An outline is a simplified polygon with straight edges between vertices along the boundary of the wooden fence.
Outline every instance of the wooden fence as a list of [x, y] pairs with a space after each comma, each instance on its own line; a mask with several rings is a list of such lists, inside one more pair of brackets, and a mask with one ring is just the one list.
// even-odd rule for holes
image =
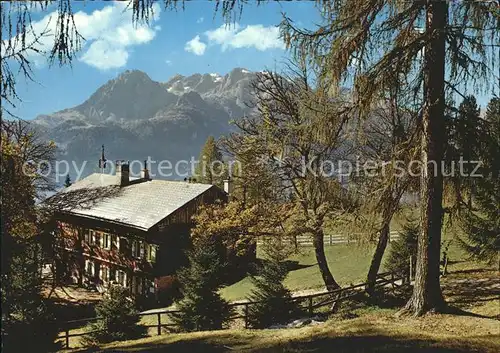
[[[307, 295], [296, 296], [291, 299], [295, 302], [303, 309], [304, 313], [312, 316], [318, 309], [330, 306], [330, 308], [336, 303], [353, 297], [360, 294], [360, 289], [366, 286], [367, 282], [343, 288], [337, 290], [321, 292]], [[147, 313], [140, 313], [138, 317], [156, 316], [156, 323], [143, 325], [148, 328], [155, 328], [156, 335], [161, 335], [164, 329], [171, 329], [177, 327], [173, 323], [162, 321], [162, 315], [170, 316], [181, 311], [175, 310], [160, 310]], [[72, 327], [85, 325], [85, 324], [99, 320], [99, 318], [89, 318], [85, 319], [66, 321], [64, 324], [63, 334], [58, 336], [58, 339], [63, 339], [65, 349], [70, 348], [70, 338], [84, 336], [92, 332], [83, 332], [71, 333]], [[229, 305], [233, 308], [233, 315], [230, 321], [242, 320], [245, 328], [249, 326], [248, 314], [250, 306], [259, 302], [252, 302], [246, 301], [244, 302], [235, 302]], [[385, 272], [377, 275], [375, 289], [389, 285], [395, 288], [401, 286], [395, 282], [402, 279], [389, 272]]]
[[[363, 235], [360, 233], [354, 233], [351, 235], [334, 234], [324, 235], [324, 244], [327, 245], [343, 244], [356, 243], [358, 237]], [[296, 243], [296, 245], [307, 246], [312, 246], [313, 244], [311, 236], [307, 235], [300, 235], [295, 238], [291, 241]], [[390, 231], [389, 242], [398, 239], [400, 233], [396, 231]], [[256, 243], [260, 243], [259, 239]]]

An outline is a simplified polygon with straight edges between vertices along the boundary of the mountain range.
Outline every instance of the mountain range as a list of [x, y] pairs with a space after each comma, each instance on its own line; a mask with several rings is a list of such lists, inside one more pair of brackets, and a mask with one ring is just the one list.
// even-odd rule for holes
[[[174, 164], [180, 160], [189, 160], [198, 157], [201, 148], [208, 136], [218, 137], [231, 132], [230, 120], [239, 118], [248, 113], [249, 109], [246, 104], [250, 99], [249, 85], [257, 73], [240, 68], [236, 68], [223, 76], [215, 73], [195, 74], [189, 76], [175, 75], [166, 82], [158, 82], [153, 80], [144, 72], [137, 70], [128, 70], [101, 86], [82, 104], [50, 114], [37, 116], [33, 121], [35, 128], [40, 131], [43, 137], [54, 141], [58, 147], [58, 159], [74, 161], [78, 166], [87, 161], [82, 177], [98, 170], [98, 163], [101, 153], [101, 145], [105, 145], [105, 155], [108, 160], [143, 160], [149, 157], [154, 161], [167, 160]], [[70, 176], [75, 177], [74, 173], [70, 172]]]

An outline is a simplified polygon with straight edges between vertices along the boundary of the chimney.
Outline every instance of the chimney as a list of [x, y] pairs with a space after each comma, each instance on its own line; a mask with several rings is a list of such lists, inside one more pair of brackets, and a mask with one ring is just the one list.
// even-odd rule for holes
[[129, 165], [127, 161], [127, 163], [123, 160], [117, 160], [116, 163], [116, 173], [117, 183], [121, 186], [125, 186], [129, 184]]
[[229, 198], [231, 198], [233, 191], [233, 182], [231, 178], [229, 176], [227, 180], [226, 178], [223, 182], [224, 184], [224, 190], [226, 194], [227, 194]]
[[145, 180], [151, 180], [149, 173], [149, 171], [147, 167], [147, 160], [144, 160], [144, 167], [142, 171], [141, 172], [141, 178]]

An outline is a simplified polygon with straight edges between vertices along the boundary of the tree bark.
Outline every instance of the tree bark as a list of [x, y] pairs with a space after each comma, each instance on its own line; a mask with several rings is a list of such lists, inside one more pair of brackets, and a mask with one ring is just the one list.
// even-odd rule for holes
[[324, 235], [323, 230], [320, 228], [315, 230], [313, 237], [313, 245], [315, 250], [315, 254], [319, 269], [326, 287], [328, 291], [336, 290], [340, 288], [340, 286], [335, 280], [329, 269], [324, 250]]
[[372, 297], [374, 293], [374, 289], [377, 277], [385, 250], [387, 246], [390, 230], [389, 222], [384, 222], [382, 229], [381, 229], [376, 249], [373, 255], [372, 259], [368, 273], [367, 280], [366, 292]]
[[443, 187], [443, 178], [441, 164], [443, 158], [445, 138], [444, 120], [445, 100], [444, 90], [445, 70], [445, 30], [448, 8], [447, 2], [443, 1], [427, 0], [427, 11], [426, 32], [432, 36], [425, 48], [424, 61], [424, 104], [422, 118], [422, 161], [423, 165], [421, 180], [421, 232], [418, 239], [416, 271], [413, 293], [405, 308], [410, 314], [421, 315], [432, 310], [438, 311], [446, 306], [440, 287], [440, 255], [441, 233], [443, 209], [442, 205]]

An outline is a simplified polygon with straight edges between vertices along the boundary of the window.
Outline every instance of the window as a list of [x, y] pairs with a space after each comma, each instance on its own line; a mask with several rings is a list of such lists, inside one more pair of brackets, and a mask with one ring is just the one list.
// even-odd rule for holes
[[94, 231], [92, 230], [90, 230], [89, 233], [90, 233], [90, 237], [89, 244], [95, 244], [96, 240], [96, 235]]
[[95, 244], [100, 247], [102, 247], [102, 233], [97, 231], [94, 232], [95, 236], [95, 239], [94, 244]]
[[116, 278], [116, 270], [112, 268], [110, 268], [109, 271], [109, 281], [114, 281], [118, 280]]
[[104, 282], [108, 282], [110, 278], [110, 270], [108, 266], [102, 264], [100, 268], [100, 279]]
[[139, 256], [141, 259], [144, 258], [145, 254], [145, 243], [143, 242], [139, 242]]
[[88, 277], [93, 277], [95, 273], [95, 266], [92, 260], [86, 260], [85, 267], [85, 271]]
[[116, 249], [118, 252], [120, 249], [120, 237], [116, 235], [112, 235], [112, 244]]
[[118, 284], [123, 285], [121, 286], [126, 287], [127, 285], [127, 279], [126, 272], [122, 270], [117, 270], [117, 280]]
[[156, 258], [157, 246], [152, 244], [148, 246], [148, 250], [149, 250], [147, 258], [149, 262], [154, 263], [156, 262]]
[[144, 255], [144, 243], [140, 241], [136, 240], [132, 240], [131, 249], [132, 256], [136, 258], [142, 258]]
[[91, 231], [87, 229], [85, 229], [84, 232], [84, 240], [86, 244], [90, 244], [91, 242], [91, 238], [90, 233]]
[[132, 240], [131, 243], [131, 256], [136, 257], [137, 249], [137, 242], [136, 240]]
[[102, 245], [104, 249], [110, 250], [111, 248], [111, 235], [107, 233], [103, 233], [103, 241]]

